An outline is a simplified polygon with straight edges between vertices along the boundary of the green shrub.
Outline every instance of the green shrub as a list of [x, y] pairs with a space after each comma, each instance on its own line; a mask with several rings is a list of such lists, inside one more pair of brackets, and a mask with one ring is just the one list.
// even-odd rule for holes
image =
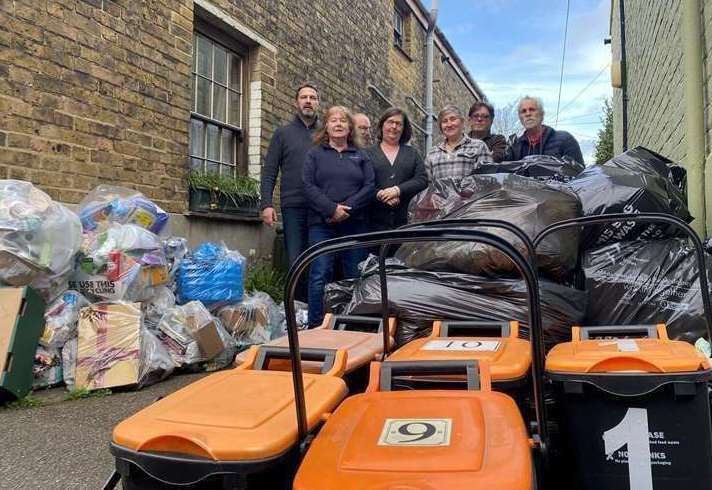
[[262, 291], [270, 295], [277, 304], [283, 302], [284, 298], [284, 290], [286, 282], [286, 276], [280, 271], [273, 268], [268, 261], [260, 260], [248, 268], [245, 278], [245, 288], [246, 292]]

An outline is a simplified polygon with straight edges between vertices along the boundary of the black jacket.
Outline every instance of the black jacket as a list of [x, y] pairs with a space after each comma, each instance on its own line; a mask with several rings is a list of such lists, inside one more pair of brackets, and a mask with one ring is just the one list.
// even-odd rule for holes
[[580, 147], [577, 141], [572, 135], [565, 131], [558, 131], [548, 126], [544, 125], [544, 131], [541, 142], [533, 147], [530, 146], [526, 133], [515, 139], [508, 152], [506, 161], [518, 161], [529, 155], [548, 155], [560, 158], [563, 157], [568, 157], [582, 164], [584, 163]]
[[392, 229], [407, 223], [407, 216], [408, 204], [414, 196], [427, 187], [428, 181], [423, 159], [415, 148], [405, 145], [401, 145], [393, 166], [389, 161], [381, 149], [379, 143], [366, 149], [369, 155], [375, 171], [376, 192], [385, 188], [396, 186], [400, 187], [400, 204], [395, 207], [391, 207], [375, 199], [371, 206], [368, 214], [372, 230], [381, 230]]
[[308, 151], [303, 169], [304, 194], [309, 206], [308, 225], [324, 223], [332, 216], [338, 203], [342, 203], [351, 207], [349, 220], [366, 220], [366, 211], [374, 196], [374, 173], [372, 165], [367, 153], [350, 145], [344, 152], [339, 152], [327, 144], [315, 146]]
[[312, 139], [316, 126], [316, 122], [308, 128], [299, 117], [295, 116], [292, 122], [277, 129], [272, 137], [262, 169], [261, 182], [261, 208], [273, 207], [273, 194], [278, 174], [281, 168], [280, 197], [281, 207], [306, 207], [307, 203], [303, 194], [302, 169], [308, 150], [314, 145]]

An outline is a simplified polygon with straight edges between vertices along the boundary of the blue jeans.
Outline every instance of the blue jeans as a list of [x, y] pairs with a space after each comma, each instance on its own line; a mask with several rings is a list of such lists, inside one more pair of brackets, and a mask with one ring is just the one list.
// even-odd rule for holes
[[[285, 247], [288, 260], [288, 266], [291, 267], [301, 253], [308, 248], [308, 226], [307, 222], [308, 212], [308, 207], [281, 207], [284, 235]], [[298, 301], [307, 301], [307, 274], [303, 273], [298, 282], [295, 296]]]
[[283, 207], [281, 210], [283, 223], [285, 246], [290, 268], [296, 259], [308, 246], [309, 237], [307, 220], [308, 214], [308, 208], [304, 207]]
[[[332, 281], [335, 262], [335, 255], [339, 260], [345, 279], [358, 277], [358, 264], [367, 257], [366, 249], [353, 249], [335, 254], [331, 254], [318, 257], [311, 265], [309, 276], [308, 315], [309, 328], [318, 326], [322, 323], [324, 315], [324, 291], [326, 284]], [[309, 244], [313, 245], [328, 239], [368, 232], [368, 227], [364, 221], [351, 221], [347, 220], [336, 225], [324, 224], [314, 224], [309, 227]]]

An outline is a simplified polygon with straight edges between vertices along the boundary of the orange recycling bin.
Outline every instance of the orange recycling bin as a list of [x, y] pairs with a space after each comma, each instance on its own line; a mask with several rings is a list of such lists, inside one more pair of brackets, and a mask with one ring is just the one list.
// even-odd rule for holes
[[[491, 382], [487, 362], [466, 361], [389, 361], [372, 364], [370, 382], [366, 392], [349, 398], [331, 415], [310, 447], [294, 481], [294, 490], [436, 489], [461, 490], [476, 488], [489, 488], [501, 490], [528, 490], [533, 488], [532, 450], [525, 425], [514, 401], [505, 394], [491, 391]], [[396, 376], [451, 375], [463, 375], [467, 382], [467, 390], [423, 390], [393, 391]]]
[[[118, 424], [113, 431], [111, 450], [125, 488], [156, 488], [166, 484], [178, 486], [197, 485], [206, 488], [220, 488], [224, 485], [234, 485], [238, 488], [288, 488], [296, 463], [297, 427], [294, 415], [294, 393], [291, 372], [265, 370], [272, 360], [289, 358], [289, 350], [281, 347], [252, 347], [245, 361], [240, 367], [210, 375], [160, 400]], [[303, 360], [322, 363], [321, 373], [304, 374], [304, 392], [307, 409], [308, 430], [316, 428], [324, 416], [332, 411], [347, 395], [347, 386], [341, 377], [347, 365], [347, 355], [345, 350], [301, 349]]]
[[[505, 391], [514, 395], [527, 385], [529, 372], [531, 365], [531, 347], [528, 341], [519, 338], [519, 323], [515, 321], [504, 322], [490, 321], [435, 321], [431, 335], [425, 338], [413, 340], [392, 353], [387, 359], [392, 360], [428, 361], [439, 360], [474, 360], [487, 361], [491, 375], [493, 388], [499, 391]], [[432, 376], [419, 378], [411, 377], [397, 380], [407, 386], [411, 386], [417, 383], [424, 383], [436, 389], [440, 385], [463, 383], [464, 377], [452, 377]]]
[[[347, 350], [347, 364], [344, 378], [351, 392], [363, 391], [368, 379], [368, 366], [370, 362], [377, 359], [383, 353], [383, 321], [379, 318], [362, 316], [326, 314], [321, 326], [311, 329], [298, 331], [300, 347], [309, 348], [338, 349]], [[291, 366], [288, 360], [275, 360], [270, 366], [270, 370], [291, 370]], [[305, 372], [318, 372], [320, 368], [319, 362], [305, 362], [301, 363]], [[391, 340], [389, 345], [393, 345], [396, 326], [396, 318], [390, 318], [388, 327]], [[266, 345], [288, 347], [287, 335], [267, 343]], [[235, 361], [238, 366], [246, 359], [247, 352], [238, 355]]]
[[571, 468], [566, 487], [584, 490], [602, 489], [613, 490], [711, 490], [712, 484], [712, 432], [708, 383], [712, 378], [711, 361], [686, 342], [669, 340], [665, 324], [654, 325], [579, 327], [572, 328], [572, 341], [555, 346], [546, 357], [547, 377], [552, 381], [560, 410], [560, 423], [562, 427], [562, 467]]

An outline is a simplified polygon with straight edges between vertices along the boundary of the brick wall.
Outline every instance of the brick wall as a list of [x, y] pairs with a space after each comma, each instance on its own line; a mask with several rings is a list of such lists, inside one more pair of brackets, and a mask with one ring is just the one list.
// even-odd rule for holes
[[[682, 68], [682, 55], [680, 37], [680, 2], [650, 2], [642, 0], [627, 0], [625, 4], [626, 14], [626, 40], [628, 103], [628, 144], [630, 148], [641, 145], [658, 152], [676, 161], [682, 161], [686, 155], [684, 143], [684, 106]], [[621, 99], [621, 90], [614, 90], [614, 129], [616, 134], [614, 151], [618, 152], [622, 150]], [[613, 4], [613, 40], [614, 58], [620, 58], [618, 2]]]
[[138, 2], [113, 3], [109, 0], [78, 1], [74, 0], [16, 0], [0, 3], [0, 140], [5, 147], [0, 152], [0, 177], [24, 179], [38, 184], [54, 198], [70, 203], [78, 202], [86, 192], [102, 182], [127, 184], [143, 192], [171, 211], [183, 210], [186, 192], [182, 180], [185, 171], [188, 136], [186, 124], [190, 103], [188, 90], [192, 43], [192, 2], [188, 0], [174, 1], [167, 4]]
[[[413, 15], [409, 20], [408, 59], [392, 46], [393, 0], [331, 1], [285, 0], [196, 0], [152, 1], [71, 0], [17, 0], [0, 2], [0, 178], [30, 179], [60, 201], [75, 203], [100, 182], [137, 188], [171, 212], [185, 212], [187, 196], [184, 180], [187, 167], [193, 28], [196, 13], [218, 23], [219, 27], [240, 37], [249, 45], [249, 71], [246, 170], [253, 176], [259, 175], [260, 162], [275, 128], [292, 117], [294, 88], [305, 79], [313, 80], [319, 85], [324, 106], [337, 103], [363, 110], [376, 119], [385, 106], [367, 87], [372, 84], [410, 112], [416, 122], [424, 124], [424, 119], [404, 97], [410, 95], [424, 105], [424, 29]], [[436, 50], [435, 79], [435, 108], [452, 101], [464, 109], [475, 99], [448, 64], [440, 62], [442, 53]]]

